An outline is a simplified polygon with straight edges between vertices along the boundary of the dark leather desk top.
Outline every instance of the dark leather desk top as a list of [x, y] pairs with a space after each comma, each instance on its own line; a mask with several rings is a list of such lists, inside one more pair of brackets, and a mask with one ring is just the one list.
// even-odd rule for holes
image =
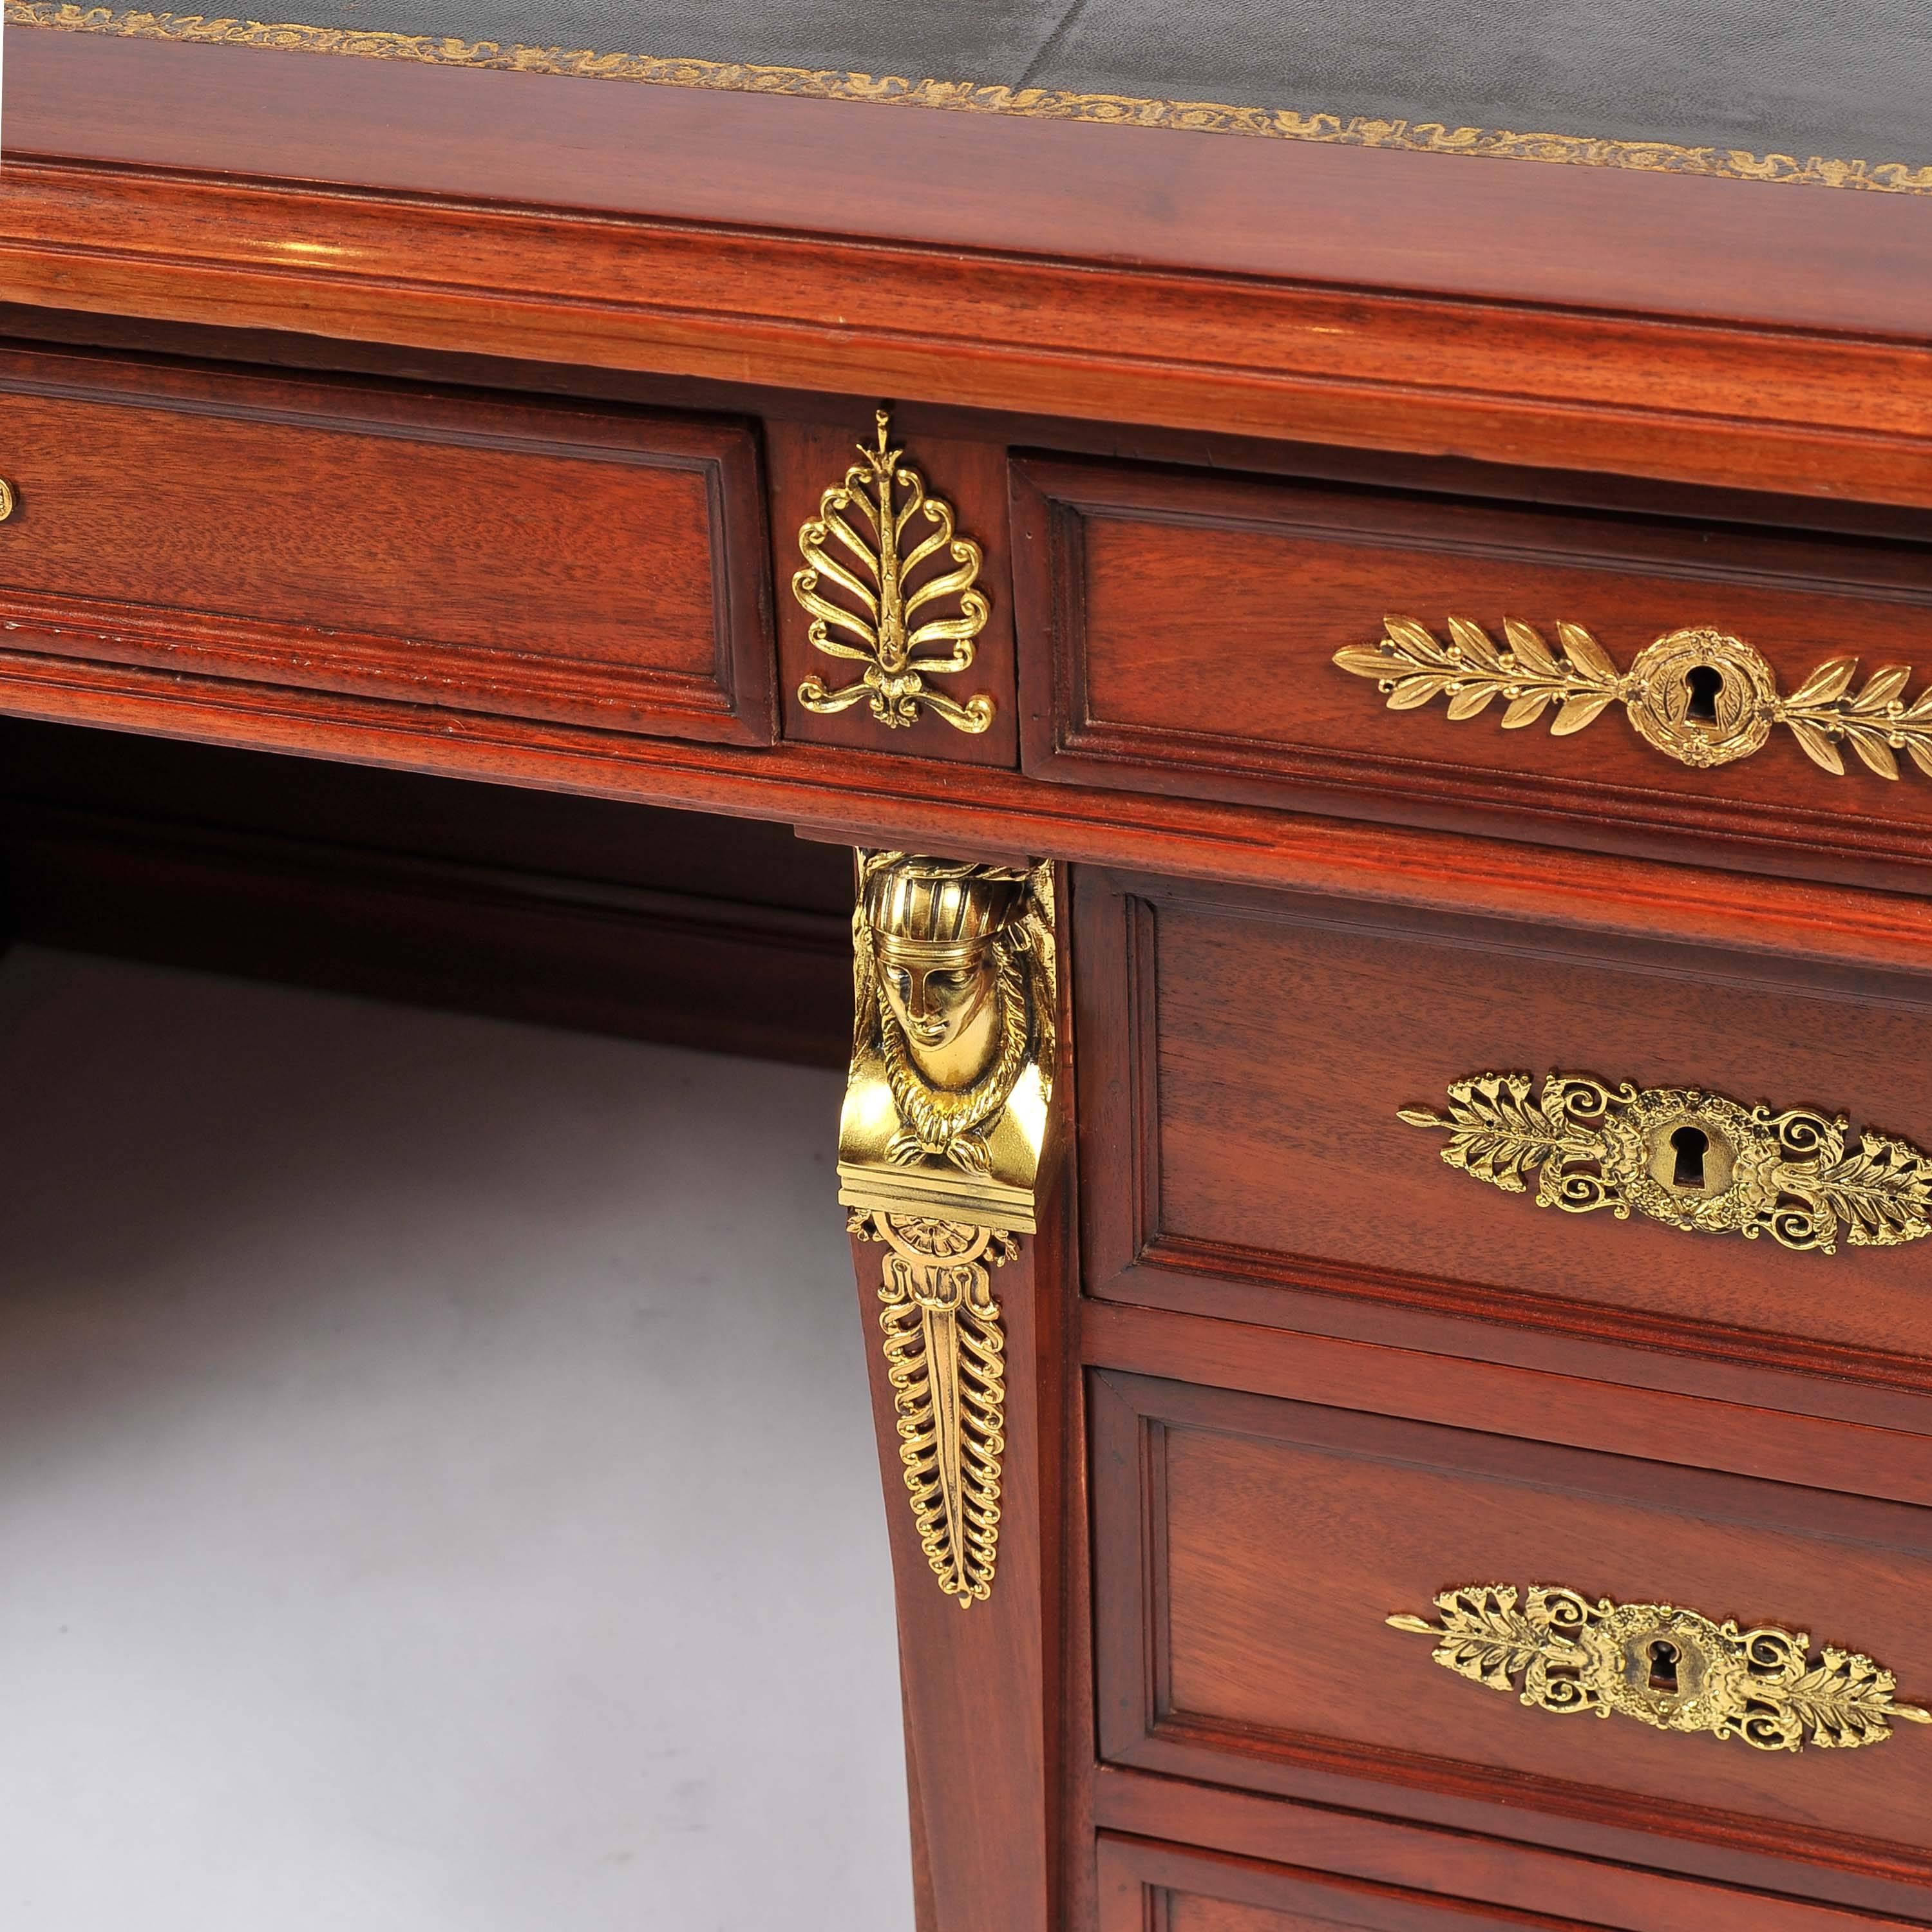
[[1810, 155], [1922, 162], [1932, 158], [1932, 8], [1924, 0], [1822, 0], [1802, 8], [1756, 0], [310, 0], [294, 16], [310, 23], [595, 50], [1263, 106]]

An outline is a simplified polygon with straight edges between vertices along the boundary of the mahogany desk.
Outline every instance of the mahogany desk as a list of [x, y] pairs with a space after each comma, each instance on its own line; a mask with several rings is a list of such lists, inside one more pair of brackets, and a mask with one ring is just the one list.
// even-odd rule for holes
[[[1932, 1921], [1932, 151], [1912, 10], [1868, 7], [1864, 119], [1830, 146], [1831, 36], [1763, 46], [1762, 97], [1718, 86], [1702, 124], [1664, 88], [1552, 135], [1467, 92], [1438, 125], [1393, 80], [1352, 119], [1277, 98], [1236, 38], [1163, 89], [1161, 46], [991, 8], [958, 86], [866, 81], [824, 44], [622, 59], [429, 40], [407, 10], [303, 29], [16, 4], [0, 188], [0, 675], [15, 920], [34, 932], [233, 962], [772, 1053], [852, 1056], [841, 1160], [893, 1530], [922, 1923], [932, 1932], [1444, 1932], [1479, 1927], [1833, 1929]], [[1642, 67], [1643, 3], [1543, 76], [1580, 118], [1596, 73]], [[310, 943], [353, 906], [372, 942], [355, 974]], [[387, 770], [361, 790], [310, 760]]]

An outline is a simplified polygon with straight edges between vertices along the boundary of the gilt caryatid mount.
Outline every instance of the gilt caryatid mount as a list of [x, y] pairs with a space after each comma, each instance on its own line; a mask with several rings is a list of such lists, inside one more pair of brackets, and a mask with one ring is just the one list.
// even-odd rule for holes
[[1549, 715], [1552, 736], [1568, 736], [1589, 726], [1610, 704], [1621, 703], [1638, 735], [1654, 748], [1694, 769], [1714, 768], [1756, 754], [1782, 725], [1816, 766], [1842, 776], [1846, 746], [1870, 771], [1890, 780], [1900, 777], [1900, 753], [1932, 776], [1932, 686], [1906, 701], [1910, 667], [1882, 664], [1855, 691], [1859, 660], [1838, 656], [1820, 664], [1786, 696], [1762, 653], [1743, 639], [1708, 626], [1682, 628], [1657, 638], [1622, 673], [1604, 646], [1581, 625], [1558, 621], [1554, 646], [1531, 624], [1505, 618], [1502, 646], [1474, 620], [1450, 616], [1446, 644], [1413, 617], [1388, 616], [1381, 640], [1338, 651], [1333, 661], [1344, 670], [1375, 681], [1390, 710], [1416, 710], [1444, 698], [1450, 721], [1472, 719], [1500, 700], [1503, 729], [1524, 729]]
[[967, 1607], [990, 1596], [997, 1562], [1005, 1408], [1004, 1328], [991, 1270], [1017, 1258], [1019, 1235], [1031, 1234], [1052, 1098], [1058, 992], [1052, 868], [977, 864], [892, 851], [860, 851], [854, 922], [855, 1027], [851, 1067], [841, 1126], [838, 1178], [853, 1234], [884, 1244], [880, 1316], [904, 1475], [923, 1551], [941, 1588]]

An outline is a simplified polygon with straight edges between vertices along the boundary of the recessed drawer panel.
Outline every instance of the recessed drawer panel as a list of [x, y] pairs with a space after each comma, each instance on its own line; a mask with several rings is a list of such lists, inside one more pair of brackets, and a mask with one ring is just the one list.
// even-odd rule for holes
[[1921, 867], [1932, 860], [1932, 700], [1914, 664], [1932, 670], [1932, 545], [1764, 528], [1038, 458], [1015, 464], [1015, 541], [1028, 771], [1073, 782], [1456, 826], [1497, 824], [1544, 841], [1679, 853], [1687, 837], [1780, 868]]
[[763, 744], [773, 737], [772, 658], [756, 442], [742, 423], [327, 378], [271, 377], [74, 356], [0, 356], [0, 470], [14, 498], [0, 533], [0, 640], [10, 653], [82, 658], [225, 680], [609, 729]]
[[[1301, 1796], [1719, 1876], [1729, 1858], [1791, 1862], [1770, 1889], [1886, 1902], [1891, 1887], [1932, 1881], [1932, 1514], [1912, 1507], [1506, 1436], [1507, 1416], [1474, 1418], [1464, 1429], [1102, 1371], [1094, 1376], [1095, 1568], [1102, 1755], [1112, 1763], [1283, 1797]], [[1600, 1418], [1614, 1414], [1614, 1391], [1589, 1390]]]
[[[1226, 1856], [1142, 1838], [1102, 1834], [1099, 1840], [1100, 1932], [1593, 1932], [1600, 1927], [1627, 1932], [1879, 1932], [1910, 1922], [1891, 1916], [1850, 1916], [1836, 1909], [1560, 1856], [1532, 1855], [1474, 1838], [1448, 1842], [1443, 1834], [1350, 1819], [1344, 1850], [1334, 1814], [1278, 1804], [1257, 1825], [1255, 1800], [1186, 1787], [1185, 1808], [1193, 1816], [1214, 1808], [1235, 1816], [1242, 1840], [1268, 1844], [1270, 1857]], [[1318, 1862], [1337, 1852], [1356, 1854], [1357, 1870], [1343, 1876]], [[1318, 1864], [1274, 1862], [1276, 1846], [1311, 1855]]]
[[[1089, 1292], [1118, 1300], [1480, 1354], [1505, 1328], [1546, 1339], [1504, 1358], [1570, 1364], [1564, 1346], [1588, 1344], [1587, 1372], [1712, 1388], [1698, 1364], [1814, 1372], [1816, 1394], [1866, 1383], [1864, 1420], [1891, 1414], [1869, 1403], [1932, 1389], [1932, 968], [1914, 902], [1898, 899], [1897, 966], [1846, 965], [1765, 947], [1630, 937], [1592, 922], [1600, 908], [1568, 900], [1552, 876], [1546, 920], [1450, 914], [1361, 899], [1282, 895], [1082, 872], [1076, 875], [1084, 1245]], [[1796, 916], [1773, 928], [1792, 946], [1832, 944], [1826, 928]]]
[[[1219, 1858], [1156, 1844], [1102, 1838], [1099, 1852], [1101, 1895], [1099, 1932], [1535, 1932], [1558, 1922], [1455, 1899], [1444, 1899], [1304, 1871], [1280, 1870], [1249, 1860]], [[1581, 1922], [1565, 1920], [1569, 1932], [1580, 1932]]]

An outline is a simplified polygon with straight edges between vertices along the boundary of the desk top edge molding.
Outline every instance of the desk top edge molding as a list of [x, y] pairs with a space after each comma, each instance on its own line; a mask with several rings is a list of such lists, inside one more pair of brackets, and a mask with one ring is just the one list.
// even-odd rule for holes
[[1192, 92], [1173, 98], [1003, 81], [956, 72], [940, 75], [764, 64], [752, 50], [725, 58], [678, 57], [686, 50], [650, 53], [460, 37], [440, 30], [400, 32], [364, 24], [310, 24], [77, 4], [72, 0], [5, 0], [5, 18], [17, 28], [410, 62], [737, 92], [850, 100], [950, 111], [1322, 142], [1336, 145], [1897, 194], [1932, 194], [1932, 166], [1913, 160], [1820, 154], [1815, 136], [1797, 141], [1765, 128], [1744, 136], [1745, 146], [1682, 142], [1668, 136], [1556, 132], [1550, 116], [1509, 116], [1512, 125], [1484, 126], [1426, 110], [1400, 115], [1370, 105], [1345, 113], [1330, 106], [1228, 104]]
[[[874, 143], [886, 106], [272, 51], [30, 30], [15, 34], [0, 222], [0, 297], [25, 304], [847, 394], [860, 356], [877, 394], [962, 406], [1472, 458], [1914, 506], [1932, 504], [1931, 346], [1920, 291], [1932, 280], [1932, 196], [1793, 187], [988, 115], [894, 112], [889, 125], [913, 192], [884, 213], [838, 164]], [[798, 194], [798, 152], [808, 142], [820, 155], [808, 203]], [[1588, 252], [1553, 245], [1581, 225], [1606, 238]]]

